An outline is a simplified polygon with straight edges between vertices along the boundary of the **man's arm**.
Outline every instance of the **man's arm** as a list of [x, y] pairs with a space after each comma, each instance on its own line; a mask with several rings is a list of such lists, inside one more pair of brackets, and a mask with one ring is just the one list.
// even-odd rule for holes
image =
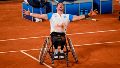
[[74, 15], [72, 21], [75, 21], [87, 18], [92, 16], [97, 15], [98, 11], [96, 10], [92, 11], [91, 9], [90, 13], [87, 14], [89, 15], [85, 15], [75, 16]]
[[47, 14], [42, 14], [30, 13], [30, 11], [28, 11], [24, 10], [23, 13], [23, 14], [32, 16], [33, 17], [39, 18], [47, 20], [48, 19]]
[[73, 16], [72, 22], [73, 21], [75, 21], [80, 20], [85, 18], [85, 15], [75, 16], [77, 15]]
[[47, 14], [42, 14], [30, 13], [30, 16], [38, 18], [47, 20], [48, 19]]

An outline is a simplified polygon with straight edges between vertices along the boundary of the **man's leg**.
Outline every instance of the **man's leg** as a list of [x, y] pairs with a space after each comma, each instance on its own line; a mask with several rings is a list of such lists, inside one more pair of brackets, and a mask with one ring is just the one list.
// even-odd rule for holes
[[52, 46], [53, 44], [55, 49], [54, 54], [54, 58], [58, 58], [58, 43], [55, 37], [57, 36], [51, 36]]
[[55, 50], [54, 53], [54, 58], [58, 58], [58, 45], [54, 45]]
[[55, 49], [54, 54], [58, 54], [58, 44], [53, 44]]
[[65, 43], [66, 45], [66, 39], [64, 35], [63, 38], [61, 42], [61, 46], [60, 55], [61, 53], [60, 57], [61, 59], [64, 58], [65, 55], [63, 50], [64, 48]]
[[64, 40], [66, 39], [62, 40], [61, 45], [61, 51], [63, 54], [64, 45], [66, 44], [66, 40]]

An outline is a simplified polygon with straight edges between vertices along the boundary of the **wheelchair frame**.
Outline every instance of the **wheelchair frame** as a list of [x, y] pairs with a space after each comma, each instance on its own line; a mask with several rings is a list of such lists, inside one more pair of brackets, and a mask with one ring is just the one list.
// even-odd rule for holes
[[[54, 51], [54, 46], [52, 45], [50, 41], [51, 41], [50, 37], [47, 37], [44, 42], [43, 45], [43, 46], [40, 50], [39, 58], [40, 64], [43, 64], [45, 60], [45, 58], [48, 52], [50, 56], [52, 61], [52, 64], [54, 64], [54, 59], [55, 61], [54, 57], [54, 53], [53, 49]], [[78, 59], [73, 45], [71, 39], [67, 37], [66, 40], [67, 38], [65, 46], [66, 50], [64, 53], [65, 53], [65, 58], [67, 66], [68, 67], [69, 66], [68, 63], [69, 65], [68, 54], [70, 52], [72, 52], [73, 57], [76, 63], [78, 63]], [[59, 60], [58, 58], [57, 60]], [[67, 45], [67, 43], [68, 43], [68, 44]], [[70, 46], [67, 46], [68, 45]]]

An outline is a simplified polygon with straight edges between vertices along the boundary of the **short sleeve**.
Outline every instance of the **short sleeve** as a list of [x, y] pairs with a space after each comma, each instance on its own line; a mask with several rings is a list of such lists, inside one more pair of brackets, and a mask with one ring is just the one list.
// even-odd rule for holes
[[73, 19], [73, 15], [69, 14], [69, 20], [72, 21]]
[[53, 13], [49, 13], [47, 15], [49, 21], [51, 18]]

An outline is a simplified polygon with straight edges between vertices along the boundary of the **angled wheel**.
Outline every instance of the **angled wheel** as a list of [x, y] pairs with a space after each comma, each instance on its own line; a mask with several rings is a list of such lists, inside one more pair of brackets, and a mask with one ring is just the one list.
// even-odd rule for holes
[[67, 42], [65, 45], [66, 49], [66, 53], [65, 56], [67, 67], [69, 67], [69, 63], [68, 56], [69, 49], [68, 51]]
[[42, 65], [44, 62], [44, 60], [48, 51], [49, 38], [46, 38], [44, 42], [43, 47], [40, 49], [39, 60]]
[[74, 59], [77, 64], [78, 60], [74, 47], [70, 38], [67, 38], [70, 49], [72, 53]]

